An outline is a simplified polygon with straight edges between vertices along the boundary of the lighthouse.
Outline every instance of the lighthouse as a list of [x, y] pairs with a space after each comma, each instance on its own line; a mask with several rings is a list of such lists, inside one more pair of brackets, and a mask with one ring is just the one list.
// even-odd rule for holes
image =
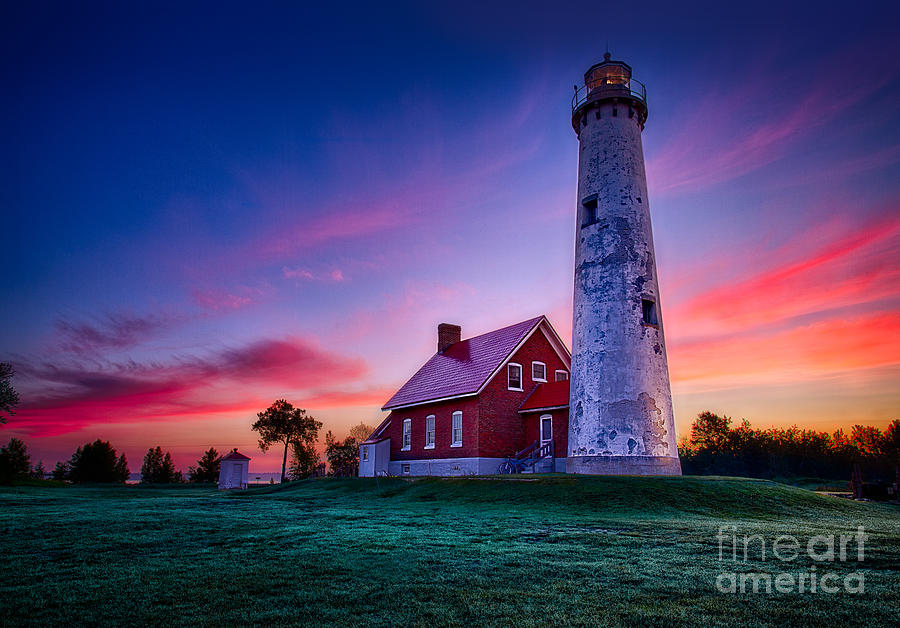
[[579, 153], [575, 248], [574, 301], [567, 473], [604, 474], [678, 475], [682, 473], [675, 440], [674, 419], [641, 137], [648, 114], [645, 86], [632, 77], [632, 67], [605, 54], [603, 60], [586, 71], [583, 85], [576, 86], [572, 109], [572, 124], [579, 141]]

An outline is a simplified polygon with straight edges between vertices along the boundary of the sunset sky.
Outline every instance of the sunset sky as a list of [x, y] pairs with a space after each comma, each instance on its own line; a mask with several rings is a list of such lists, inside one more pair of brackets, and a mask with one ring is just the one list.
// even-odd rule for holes
[[256, 413], [281, 397], [309, 410], [341, 438], [352, 424], [381, 422], [380, 406], [434, 351], [437, 322], [459, 323], [466, 337], [545, 313], [566, 341], [570, 342], [577, 142], [569, 122], [572, 87], [606, 50], [629, 63], [648, 90], [649, 116], [643, 138], [678, 431], [684, 434], [696, 413], [707, 408], [763, 427], [792, 425], [830, 431], [859, 422], [884, 427], [900, 414], [900, 15], [898, 3], [637, 3], [511, 3], [487, 8], [478, 2], [298, 6], [305, 3], [26, 3], [4, 3], [0, 23], [3, 134], [0, 361], [13, 363], [22, 404], [0, 437], [19, 436], [46, 466], [70, 457], [76, 446], [101, 437], [126, 452], [133, 472], [149, 446], [162, 445], [184, 469], [208, 447], [246, 450], [256, 472], [277, 469], [281, 455], [259, 453], [250, 425]]

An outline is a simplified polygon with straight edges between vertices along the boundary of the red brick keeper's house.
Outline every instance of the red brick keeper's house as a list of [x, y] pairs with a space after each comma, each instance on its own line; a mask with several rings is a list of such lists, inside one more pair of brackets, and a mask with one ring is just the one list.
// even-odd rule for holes
[[383, 406], [391, 413], [360, 446], [359, 476], [392, 475], [461, 475], [497, 473], [505, 459], [533, 446], [544, 456], [540, 464], [533, 465], [536, 471], [565, 471], [568, 423], [570, 353], [545, 316], [541, 316], [462, 341], [460, 326], [444, 324], [438, 326], [438, 350]]

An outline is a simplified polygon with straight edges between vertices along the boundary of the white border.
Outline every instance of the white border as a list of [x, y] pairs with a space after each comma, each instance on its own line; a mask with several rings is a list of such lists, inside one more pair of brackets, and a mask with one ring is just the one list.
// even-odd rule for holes
[[[436, 434], [436, 418], [433, 414], [431, 415], [427, 415], [425, 419], [425, 444], [423, 449], [430, 450], [435, 448]], [[432, 421], [433, 431], [433, 435], [434, 439], [430, 445], [428, 442], [428, 421], [430, 418]]]
[[[532, 371], [532, 381], [535, 382], [547, 383], [547, 366], [545, 362], [539, 361], [532, 361], [531, 365]], [[544, 374], [544, 378], [536, 378], [534, 375], [534, 367], [538, 364], [543, 366]]]
[[[401, 451], [411, 451], [412, 422], [411, 418], [404, 418], [402, 422], [401, 441]], [[407, 424], [409, 424], [410, 441], [408, 446], [403, 443], [405, 434], [405, 429]]]
[[[507, 370], [507, 386], [509, 391], [524, 392], [524, 370], [521, 364], [513, 362], [506, 362]], [[510, 385], [510, 374], [509, 367], [516, 366], [519, 368], [520, 374], [519, 381], [520, 379], [520, 388], [515, 388]]]

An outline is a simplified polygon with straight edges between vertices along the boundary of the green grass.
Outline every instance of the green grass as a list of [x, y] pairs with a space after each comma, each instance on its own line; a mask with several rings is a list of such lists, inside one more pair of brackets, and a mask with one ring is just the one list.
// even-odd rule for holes
[[[721, 625], [891, 625], [897, 622], [900, 605], [900, 507], [819, 496], [807, 490], [768, 481], [709, 477], [679, 478], [528, 476], [525, 481], [496, 478], [403, 480], [325, 479], [226, 494], [207, 487], [17, 487], [0, 489], [0, 539], [5, 550], [0, 588], [0, 620], [4, 625], [77, 623], [194, 625], [198, 624], [419, 625]], [[805, 555], [790, 563], [759, 560], [758, 551], [745, 563], [719, 562], [717, 532], [721, 525], [736, 525], [739, 534], [794, 535], [804, 542], [812, 535], [850, 533], [862, 524], [869, 536], [865, 563], [817, 564], [818, 573], [864, 571], [865, 593], [792, 593], [722, 594], [714, 586], [720, 571], [805, 572], [815, 563]]]

